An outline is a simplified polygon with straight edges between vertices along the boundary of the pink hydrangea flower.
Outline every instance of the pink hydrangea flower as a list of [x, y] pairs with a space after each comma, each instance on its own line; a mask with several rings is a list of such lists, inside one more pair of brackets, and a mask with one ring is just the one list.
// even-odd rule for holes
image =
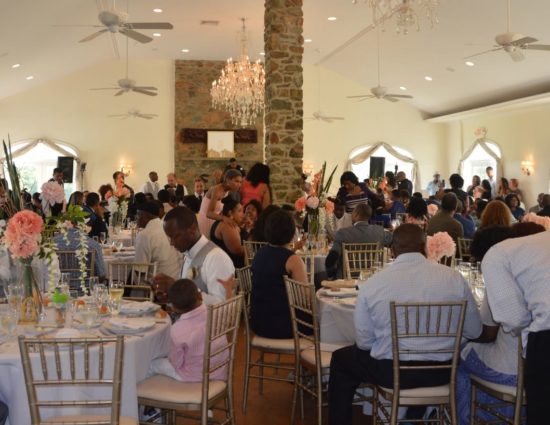
[[434, 204], [430, 204], [427, 206], [427, 210], [430, 217], [433, 217], [438, 211], [438, 206]]
[[453, 240], [447, 232], [438, 232], [431, 236], [427, 236], [426, 253], [428, 259], [434, 261], [439, 261], [443, 257], [447, 257], [454, 256], [456, 251], [456, 246]]
[[307, 198], [306, 202], [306, 206], [311, 209], [317, 209], [319, 206], [320, 201], [318, 197], [314, 196], [311, 196]]
[[306, 204], [306, 200], [304, 197], [300, 197], [302, 198], [298, 198], [295, 202], [295, 205], [294, 205], [297, 212], [303, 212], [305, 208]]
[[522, 221], [525, 222], [533, 222], [537, 224], [542, 225], [547, 231], [550, 230], [550, 217], [546, 217], [540, 216], [534, 213], [528, 213], [523, 216]]
[[327, 200], [325, 206], [325, 207], [327, 214], [332, 214], [334, 211], [334, 203], [329, 200]]
[[54, 206], [56, 204], [62, 204], [65, 200], [65, 194], [62, 186], [58, 184], [58, 183], [54, 181], [49, 181], [51, 182], [44, 183], [41, 188], [41, 194], [40, 196], [44, 205], [44, 202], [50, 206]]
[[25, 210], [17, 213], [9, 220], [4, 235], [3, 241], [12, 255], [14, 259], [25, 258], [30, 258], [37, 254], [39, 250], [39, 244], [41, 240], [41, 234], [43, 227], [43, 221], [41, 217], [32, 211]]

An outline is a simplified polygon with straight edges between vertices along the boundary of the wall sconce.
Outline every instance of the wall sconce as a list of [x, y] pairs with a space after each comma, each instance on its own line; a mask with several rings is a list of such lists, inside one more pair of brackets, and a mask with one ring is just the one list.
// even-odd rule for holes
[[528, 160], [521, 162], [521, 170], [524, 175], [530, 176], [533, 171], [533, 162]]
[[132, 172], [132, 165], [128, 163], [121, 163], [120, 166], [120, 170], [124, 175], [126, 177], [130, 176]]
[[314, 167], [312, 163], [304, 163], [303, 166], [303, 173], [307, 176], [308, 176], [312, 175], [314, 171]]

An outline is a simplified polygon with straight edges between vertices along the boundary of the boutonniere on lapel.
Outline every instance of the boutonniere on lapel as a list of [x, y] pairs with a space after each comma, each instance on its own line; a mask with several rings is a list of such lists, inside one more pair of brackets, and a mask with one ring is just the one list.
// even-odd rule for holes
[[192, 267], [188, 270], [186, 278], [193, 280], [199, 276], [199, 269], [195, 267]]

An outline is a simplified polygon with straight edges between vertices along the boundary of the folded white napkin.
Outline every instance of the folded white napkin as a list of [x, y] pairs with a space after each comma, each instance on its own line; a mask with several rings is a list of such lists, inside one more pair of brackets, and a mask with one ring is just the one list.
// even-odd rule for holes
[[76, 329], [72, 328], [63, 328], [56, 332], [55, 335], [56, 338], [79, 338], [81, 335], [80, 331]]
[[149, 301], [138, 302], [136, 301], [129, 301], [131, 302], [126, 302], [121, 305], [121, 313], [141, 313], [153, 310], [157, 308], [156, 304]]
[[113, 328], [124, 329], [139, 330], [143, 329], [147, 329], [155, 325], [155, 320], [148, 318], [119, 318], [117, 317], [109, 319], [109, 323]]

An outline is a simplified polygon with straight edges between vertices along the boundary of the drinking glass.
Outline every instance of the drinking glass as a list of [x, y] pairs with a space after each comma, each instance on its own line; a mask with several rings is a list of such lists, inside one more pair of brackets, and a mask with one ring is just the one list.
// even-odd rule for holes
[[99, 284], [99, 278], [96, 276], [91, 276], [87, 279], [89, 279], [89, 287], [91, 292], [93, 292], [95, 287]]
[[67, 289], [70, 285], [71, 275], [69, 272], [64, 272], [60, 274], [60, 286], [67, 287]]
[[96, 323], [97, 319], [97, 309], [93, 306], [92, 306], [88, 304], [84, 306], [84, 307], [80, 312], [80, 318], [82, 322], [87, 333], [89, 332], [91, 327]]
[[463, 261], [459, 261], [457, 268], [458, 270], [466, 281], [470, 281], [471, 264], [469, 262]]
[[19, 284], [12, 284], [7, 286], [7, 298], [10, 308], [16, 311], [20, 311], [21, 306], [24, 296], [24, 287]]
[[122, 283], [114, 281], [111, 281], [110, 284], [109, 295], [110, 299], [111, 311], [114, 316], [119, 314], [121, 302], [124, 291], [124, 287]]
[[107, 238], [106, 236], [106, 232], [100, 232], [99, 240], [101, 244], [104, 244], [105, 243]]
[[6, 309], [8, 310], [2, 312], [1, 321], [2, 327], [7, 334], [10, 338], [14, 336], [14, 333], [16, 329], [18, 320], [18, 315], [17, 311], [11, 308]]

